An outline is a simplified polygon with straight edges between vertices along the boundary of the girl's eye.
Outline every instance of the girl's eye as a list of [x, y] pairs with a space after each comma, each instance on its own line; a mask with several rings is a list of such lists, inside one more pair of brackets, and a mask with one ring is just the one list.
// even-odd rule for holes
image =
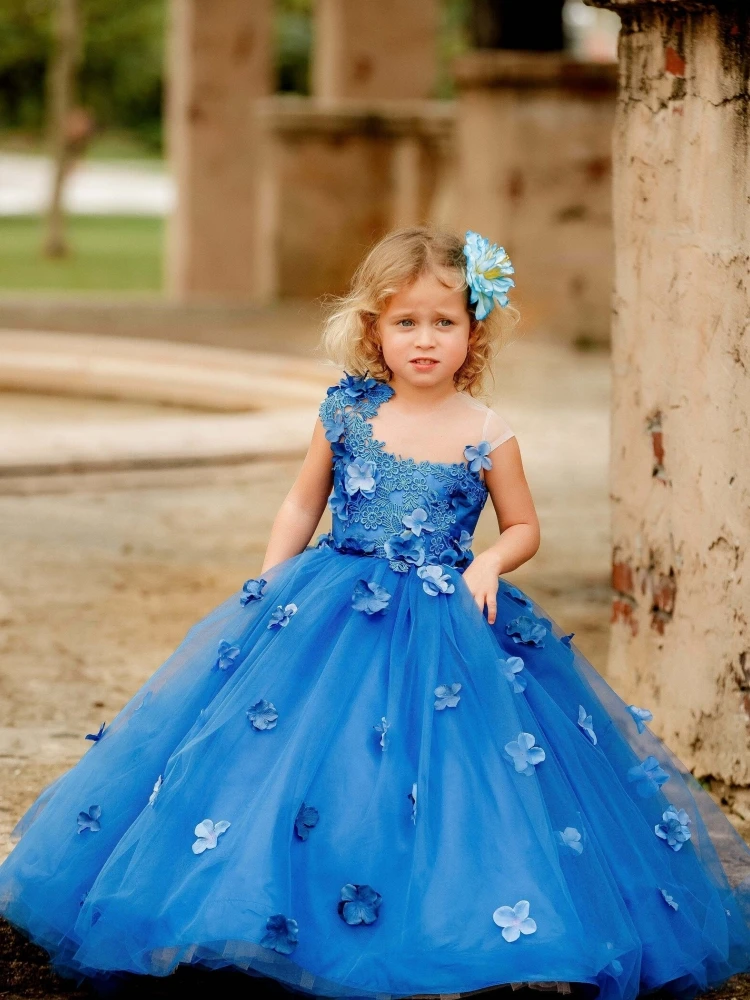
[[439, 324], [443, 324], [449, 326], [453, 325], [453, 321], [444, 318], [444, 319], [439, 320]]
[[413, 321], [410, 319], [406, 318], [398, 321], [397, 324], [398, 325], [408, 324], [413, 325]]

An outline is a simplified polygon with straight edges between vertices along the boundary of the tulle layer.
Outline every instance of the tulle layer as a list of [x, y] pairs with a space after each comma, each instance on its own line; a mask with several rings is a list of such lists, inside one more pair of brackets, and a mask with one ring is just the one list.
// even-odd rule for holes
[[[0, 913], [48, 951], [62, 976], [104, 984], [126, 973], [167, 975], [181, 963], [235, 967], [319, 996], [380, 998], [467, 993], [499, 984], [527, 981], [590, 983], [614, 1000], [661, 987], [685, 997], [750, 968], [750, 852], [718, 808], [647, 727], [639, 734], [636, 719], [552, 620], [523, 593], [501, 581], [497, 622], [491, 627], [477, 609], [459, 572], [448, 571], [456, 591], [429, 595], [416, 572], [396, 573], [385, 560], [320, 549], [308, 549], [271, 570], [263, 597], [243, 605], [239, 591], [197, 624], [73, 768], [47, 787], [15, 827], [19, 841], [0, 869]], [[390, 594], [385, 609], [369, 614], [352, 606], [360, 581], [376, 583]], [[229, 825], [220, 833], [195, 829], [205, 819]], [[688, 814], [675, 821], [663, 818], [671, 806]]]

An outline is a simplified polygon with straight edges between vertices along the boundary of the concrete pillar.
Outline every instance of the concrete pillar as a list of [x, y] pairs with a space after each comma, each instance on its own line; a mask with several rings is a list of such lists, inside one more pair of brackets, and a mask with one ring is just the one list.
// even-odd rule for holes
[[750, 804], [750, 250], [750, 11], [746, 4], [698, 2], [694, 0], [625, 0], [589, 3], [618, 10], [623, 21], [619, 45], [620, 81], [614, 144], [616, 275], [613, 315], [612, 518], [614, 592], [609, 678], [626, 699], [654, 711], [654, 726], [696, 774], [745, 789], [745, 812]]
[[439, 9], [438, 0], [317, 0], [315, 8], [312, 90], [315, 97], [333, 100], [343, 98], [372, 99], [428, 98], [434, 96], [437, 71], [437, 40]]
[[253, 100], [271, 92], [271, 0], [171, 0], [171, 20], [168, 50], [168, 79], [167, 120], [169, 155], [177, 187], [177, 204], [168, 231], [167, 288], [177, 300], [216, 299], [250, 300], [258, 297], [257, 261], [260, 229], [258, 222], [261, 200], [258, 189], [259, 154]]
[[515, 301], [524, 316], [524, 327], [539, 336], [562, 342], [606, 342], [609, 338], [613, 259], [611, 212], [611, 144], [616, 88], [616, 67], [612, 64], [576, 62], [562, 53], [540, 53], [477, 49], [460, 58], [453, 67], [458, 89], [456, 151], [457, 163], [453, 221], [455, 229], [475, 229], [506, 247], [516, 267]]

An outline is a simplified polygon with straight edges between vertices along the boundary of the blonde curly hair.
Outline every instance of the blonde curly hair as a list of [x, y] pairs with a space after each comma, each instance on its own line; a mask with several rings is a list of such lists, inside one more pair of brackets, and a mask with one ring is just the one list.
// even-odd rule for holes
[[486, 391], [485, 378], [492, 375], [492, 365], [498, 350], [508, 342], [521, 315], [513, 306], [495, 307], [485, 320], [476, 320], [474, 305], [470, 304], [462, 239], [451, 233], [425, 227], [412, 227], [393, 230], [372, 247], [357, 269], [345, 297], [330, 297], [319, 349], [331, 363], [353, 375], [374, 377], [388, 382], [393, 374], [384, 361], [376, 329], [377, 319], [391, 297], [426, 272], [433, 271], [442, 281], [446, 270], [455, 274], [455, 289], [466, 290], [466, 305], [470, 318], [470, 337], [466, 359], [454, 376], [455, 388], [476, 396]]

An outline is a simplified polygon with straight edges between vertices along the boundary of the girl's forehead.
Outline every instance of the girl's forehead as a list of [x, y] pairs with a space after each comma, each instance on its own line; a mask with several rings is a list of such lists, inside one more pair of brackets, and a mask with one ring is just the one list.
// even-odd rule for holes
[[423, 308], [436, 307], [460, 309], [466, 307], [466, 294], [460, 283], [460, 277], [455, 271], [445, 268], [438, 271], [425, 271], [414, 280], [395, 292], [386, 302], [383, 311], [392, 311], [405, 308]]

